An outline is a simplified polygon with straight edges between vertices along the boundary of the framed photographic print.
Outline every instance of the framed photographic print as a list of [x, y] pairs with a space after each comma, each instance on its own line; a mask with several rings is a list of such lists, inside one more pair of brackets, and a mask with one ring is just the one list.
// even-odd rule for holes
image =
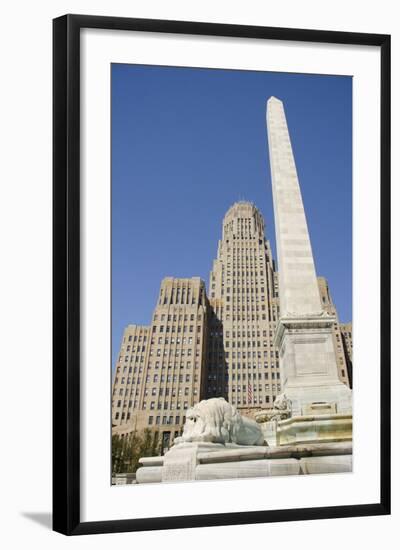
[[75, 15], [54, 19], [54, 511], [54, 529], [67, 535], [390, 514], [390, 37], [385, 35]]

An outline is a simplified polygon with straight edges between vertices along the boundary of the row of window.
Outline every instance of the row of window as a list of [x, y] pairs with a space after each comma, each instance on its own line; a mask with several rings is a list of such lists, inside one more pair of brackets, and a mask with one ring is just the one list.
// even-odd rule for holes
[[[158, 303], [158, 304], [166, 306], [167, 305], [191, 305], [193, 306], [200, 303], [197, 298], [197, 302], [195, 297], [192, 297], [191, 302], [189, 299], [189, 295], [187, 299], [188, 300], [184, 300], [184, 296], [182, 296], [182, 300], [179, 296], [174, 297], [173, 294], [171, 297], [165, 296], [163, 300], [161, 297]], [[200, 301], [201, 299], [203, 297], [200, 297]]]
[[[158, 387], [160, 388], [151, 388], [151, 395], [165, 395], [167, 396], [171, 394], [174, 398], [177, 395], [181, 397], [183, 389], [181, 387], [177, 388], [176, 387], [170, 388]], [[128, 396], [132, 397], [134, 396], [138, 397], [140, 395], [140, 391], [139, 387], [126, 389], [122, 388], [118, 389], [119, 388], [114, 387], [113, 392], [113, 396], [128, 397]], [[150, 390], [145, 386], [144, 394], [145, 396], [149, 395]], [[198, 388], [193, 388], [193, 394], [197, 396]], [[188, 395], [189, 388], [184, 388], [185, 395]], [[197, 376], [195, 376], [194, 382], [198, 382]], [[181, 383], [185, 383], [182, 380]]]
[[[136, 352], [137, 353], [144, 352], [146, 348], [146, 346], [144, 345], [140, 346], [140, 345], [136, 347], [128, 345], [126, 348], [126, 352], [132, 352], [132, 354]], [[122, 346], [121, 348], [121, 352], [122, 352], [124, 348]]]
[[[146, 342], [147, 338], [147, 336], [145, 335], [141, 336], [143, 335], [136, 336], [138, 335], [132, 336], [134, 335], [129, 335], [128, 337], [128, 341], [131, 342], [131, 341], [138, 342], [136, 341], [141, 342], [141, 341]], [[125, 336], [123, 340], [124, 342], [126, 341], [126, 337]]]
[[[267, 321], [271, 321], [272, 317], [269, 316], [265, 313], [260, 314], [254, 312], [259, 311], [259, 307], [252, 306], [247, 308], [243, 307], [243, 315], [232, 315], [232, 317], [230, 313], [225, 313], [224, 318], [225, 321], [239, 321], [248, 323], [250, 322]], [[222, 307], [215, 312], [218, 319], [222, 319], [223, 315], [223, 309]], [[229, 303], [226, 307], [226, 310], [230, 312]], [[266, 310], [265, 305], [260, 308], [264, 311]], [[276, 320], [274, 316], [273, 318], [274, 322]]]
[[[268, 309], [264, 303], [260, 308], [258, 304], [254, 307], [253, 303], [250, 307], [248, 300], [243, 306], [238, 305], [239, 300], [232, 303], [232, 310], [230, 303], [227, 303], [226, 308], [225, 308], [227, 312], [233, 311], [234, 313], [238, 312], [247, 312], [247, 315], [244, 315], [242, 320], [244, 321], [251, 317], [249, 314], [251, 312], [268, 311]], [[275, 321], [276, 319], [275, 315], [270, 315], [270, 319]], [[229, 296], [225, 302], [230, 302]], [[221, 314], [223, 313], [223, 309], [221, 307]], [[265, 319], [265, 313], [262, 318]], [[240, 320], [240, 316], [238, 316], [238, 320]], [[254, 315], [251, 319], [254, 320]], [[257, 321], [259, 318], [257, 314]]]
[[[173, 356], [177, 357], [181, 356], [184, 357], [185, 355], [189, 357], [192, 356], [192, 348], [184, 349], [175, 349], [169, 348], [171, 349], [167, 349], [161, 350], [162, 349], [157, 349], [155, 354], [155, 350], [150, 350], [149, 354], [151, 357], [155, 355], [156, 357], [167, 356]], [[195, 356], [198, 357], [200, 356], [200, 349], [196, 349], [195, 352]]]
[[237, 228], [235, 232], [234, 232], [232, 236], [234, 240], [238, 239], [239, 240], [247, 242], [249, 239], [256, 239], [258, 235], [253, 233], [255, 233], [255, 229], [248, 227], [249, 228], [243, 227], [245, 228]]
[[[182, 375], [184, 374], [166, 374], [168, 375], [161, 374], [160, 376], [157, 374], [153, 374], [153, 382], [163, 381], [184, 382], [190, 382], [191, 376], [190, 374]], [[122, 384], [120, 385], [127, 384], [127, 385], [136, 383], [136, 377], [131, 377], [133, 378], [127, 377], [128, 378], [122, 377], [120, 380], [117, 376], [115, 379], [115, 385]], [[151, 379], [151, 376], [147, 374], [145, 381], [150, 383]], [[140, 384], [142, 378], [137, 378], [137, 383]], [[194, 381], [197, 381], [198, 378], [196, 374], [194, 377]]]
[[[174, 416], [170, 415], [172, 416], [163, 416], [161, 421], [161, 416], [157, 416], [156, 415], [155, 420], [153, 416], [149, 416], [148, 419], [148, 424], [152, 426], [154, 422], [156, 426], [161, 424], [165, 425], [169, 425], [174, 424]], [[178, 425], [180, 424], [180, 416], [175, 416], [175, 424]], [[177, 432], [176, 431], [175, 436], [176, 437], [177, 436]]]
[[261, 405], [265, 403], [267, 404], [273, 402], [277, 396], [273, 396], [272, 398], [268, 395], [263, 396], [258, 396], [258, 400], [256, 395], [252, 400], [249, 400], [243, 397], [243, 400], [239, 397], [236, 398], [238, 399], [232, 398], [232, 404], [237, 405], [257, 405], [257, 404]]
[[[267, 372], [261, 373], [257, 373], [237, 373], [239, 374], [231, 373], [231, 380], [246, 380], [246, 378], [249, 380], [253, 379], [254, 380], [263, 380], [261, 379], [268, 380], [269, 378], [269, 373]], [[229, 373], [225, 372], [224, 374], [222, 373], [216, 374], [218, 373], [211, 374], [211, 373], [207, 375], [208, 382], [209, 381], [224, 377], [227, 382], [229, 378]], [[280, 379], [280, 372], [271, 372], [271, 380]]]
[[[250, 358], [256, 358], [261, 359], [263, 356], [264, 360], [269, 357], [268, 351], [261, 352], [261, 351], [233, 352], [226, 351], [218, 354], [218, 356], [222, 358], [223, 356], [228, 359], [229, 357], [241, 359]], [[270, 355], [272, 359], [275, 353], [275, 358], [278, 359], [278, 353], [271, 350]], [[208, 355], [211, 357], [211, 354]]]
[[[250, 320], [254, 321], [254, 315], [250, 316], [250, 312], [260, 311], [259, 306], [254, 307], [252, 304], [251, 307], [247, 306], [238, 307], [237, 310], [239, 313], [240, 311], [247, 312], [247, 315], [237, 316], [237, 320], [248, 323]], [[221, 322], [223, 315], [224, 311], [224, 307], [221, 306], [214, 308], [213, 312], [217, 318]], [[276, 321], [275, 311], [271, 311], [268, 316], [268, 321], [271, 323]], [[269, 308], [266, 308], [264, 304], [261, 309], [263, 311], [268, 311], [269, 313]], [[231, 308], [229, 304], [226, 307], [226, 311], [230, 312]], [[234, 304], [232, 310], [235, 314], [236, 311], [236, 307]], [[262, 320], [266, 320], [266, 316], [264, 313], [262, 316]], [[224, 319], [229, 319], [229, 315], [228, 313]], [[259, 315], [257, 315], [257, 321], [260, 321]], [[236, 318], [234, 314], [233, 319], [234, 321]]]
[[[180, 337], [174, 338], [176, 337], [163, 337], [159, 336], [157, 342], [159, 344], [167, 344], [172, 343], [170, 344], [175, 344], [175, 342], [178, 344], [182, 343], [184, 345], [189, 344], [189, 345], [193, 343], [193, 337], [191, 336], [187, 338], [188, 337], [184, 337], [181, 339]], [[196, 340], [196, 344], [198, 345], [201, 343], [201, 339], [198, 337]], [[155, 340], [153, 337], [152, 340], [151, 344], [155, 344]]]
[[[233, 321], [254, 321], [267, 320], [267, 317], [265, 313], [261, 314], [263, 315], [257, 315], [259, 314], [253, 315], [233, 315], [232, 318]], [[230, 321], [231, 317], [229, 313], [228, 312], [225, 316], [225, 321]], [[251, 310], [254, 311], [252, 306]], [[257, 307], [257, 312], [258, 310], [258, 305]]]
[[[153, 396], [157, 395], [162, 396], [164, 395], [169, 397], [170, 393], [174, 398], [176, 395], [180, 396], [185, 395], [189, 395], [190, 389], [189, 387], [181, 388], [175, 389], [177, 388], [173, 388], [165, 387], [167, 388], [159, 387], [154, 387], [150, 389], [145, 388], [144, 392], [144, 396], [146, 397], [151, 394]], [[198, 391], [195, 387], [192, 394], [197, 395]]]
[[[254, 251], [258, 251], [258, 255], [260, 252], [264, 252], [264, 250], [268, 250], [263, 246], [261, 241], [259, 244], [255, 243], [249, 243], [249, 247], [241, 245], [240, 243], [235, 243], [235, 247], [234, 245], [231, 250], [231, 247], [229, 246], [225, 248], [228, 253], [232, 251], [234, 252], [236, 251], [240, 251], [246, 253], [253, 253]], [[227, 241], [226, 244], [229, 244], [229, 241]]]
[[[224, 363], [220, 363], [216, 362], [211, 364], [208, 368], [209, 371], [217, 370], [221, 370], [223, 369], [227, 371], [231, 367], [234, 371], [237, 367], [238, 370], [243, 368], [244, 369], [265, 369], [270, 368], [274, 369], [276, 364], [272, 363], [264, 362], [263, 364], [259, 363], [258, 364], [254, 363], [230, 363], [228, 362]], [[278, 361], [276, 367], [280, 367]], [[211, 358], [214, 359], [216, 358]]]
[[[121, 372], [124, 374], [130, 374], [143, 373], [144, 367], [142, 366], [134, 366], [136, 367], [131, 366], [127, 367], [128, 366], [118, 366], [115, 373], [120, 374]], [[176, 369], [181, 369], [185, 368], [184, 362], [179, 364], [175, 363], [169, 363], [168, 366], [163, 362], [161, 365], [161, 370], [169, 369], [167, 370]], [[156, 361], [154, 365], [154, 369], [156, 370], [160, 369], [160, 362]], [[192, 369], [192, 364], [189, 360], [186, 364], [186, 369]], [[147, 371], [152, 370], [153, 366], [150, 361], [148, 364]], [[199, 369], [199, 364], [197, 361], [195, 364], [195, 369]]]
[[[252, 348], [261, 347], [261, 342], [259, 341], [246, 341], [234, 340], [232, 341], [226, 340], [222, 343], [224, 344], [225, 348], [233, 347], [231, 348]], [[264, 348], [269, 347], [270, 343], [266, 341], [263, 341], [262, 344]], [[271, 357], [275, 356], [274, 355], [274, 350], [270, 350]], [[278, 358], [277, 352], [275, 352], [275, 353]], [[261, 352], [257, 353], [261, 354]], [[272, 333], [271, 336], [272, 338]]]
[[[249, 390], [249, 385], [241, 385], [243, 386], [237, 385], [232, 385], [231, 390], [232, 388], [232, 393], [244, 391], [242, 392], [251, 391], [258, 391], [263, 392], [262, 385], [257, 386], [257, 385], [252, 386]], [[281, 387], [280, 384], [276, 385], [272, 383], [272, 391], [280, 391]], [[265, 385], [265, 390], [263, 391], [270, 391], [269, 385]]]
[[156, 407], [156, 404], [154, 400], [149, 403], [149, 407], [147, 407], [147, 402], [143, 400], [142, 409], [145, 410], [148, 408], [151, 410], [156, 410], [154, 409], [160, 410], [164, 409], [165, 410], [173, 410], [188, 409], [189, 405], [187, 401], [185, 401], [182, 403], [179, 401], [175, 403], [163, 402], [165, 403], [158, 402]]
[[[172, 325], [172, 327], [169, 325], [163, 326], [165, 325], [161, 325], [158, 327], [156, 326], [158, 325], [153, 325], [152, 331], [153, 333], [157, 332], [157, 328], [159, 329], [159, 332], [162, 333], [164, 332], [164, 327], [166, 333], [172, 332], [173, 333], [178, 332], [178, 333], [182, 332], [184, 333], [188, 332], [193, 333], [194, 331], [194, 326], [192, 325], [188, 325], [190, 326], [184, 325], [183, 326], [177, 325], [179, 326]], [[197, 327], [197, 332], [201, 332], [202, 327], [199, 324]]]
[[[258, 285], [252, 285], [247, 282], [247, 284], [245, 285], [236, 285], [231, 288], [232, 287], [226, 287], [228, 288], [222, 290], [226, 290], [226, 294], [233, 294], [238, 293], [236, 294], [245, 293], [257, 293], [258, 295], [259, 290], [257, 286]], [[262, 293], [261, 299], [264, 300], [265, 298], [264, 293], [265, 295], [265, 287], [261, 287], [260, 290], [261, 295]]]
[[[248, 296], [231, 296], [227, 295], [225, 299], [226, 303], [231, 303], [234, 305], [245, 304], [241, 306], [243, 311], [247, 310], [243, 306], [247, 304], [256, 304], [258, 308], [253, 308], [252, 311], [259, 311], [258, 306], [258, 302], [263, 303], [262, 311], [265, 311], [265, 301], [263, 295], [261, 300], [258, 299], [258, 295], [257, 297], [246, 295]], [[241, 311], [239, 306], [238, 311]], [[223, 296], [223, 290], [222, 293]]]
[[[129, 362], [129, 357], [130, 359], [130, 363], [132, 363], [137, 362], [135, 363], [142, 362], [140, 363], [144, 362], [144, 356], [142, 355], [132, 355], [130, 356], [125, 356], [124, 358], [124, 362], [127, 363]], [[119, 360], [120, 362], [122, 361], [122, 357], [120, 356]]]
[[[232, 275], [229, 274], [226, 279], [226, 285], [231, 284], [231, 278], [232, 276], [233, 287], [239, 287], [248, 286], [253, 287], [262, 285], [265, 286], [264, 276], [265, 278], [265, 273], [260, 271], [259, 273], [255, 272], [254, 276], [252, 271], [250, 276], [247, 271], [232, 271]], [[222, 270], [221, 275], [222, 286], [226, 286], [224, 284], [225, 280], [224, 273]]]
[[117, 420], [121, 417], [121, 420], [124, 420], [125, 418], [129, 420], [131, 417], [131, 413], [130, 411], [126, 413], [124, 412], [121, 413], [121, 416], [119, 411], [117, 411], [114, 416], [114, 419]]
[[[241, 333], [240, 329], [239, 331], [232, 331], [232, 338], [235, 338], [246, 337], [246, 333], [249, 339], [252, 335], [253, 339], [255, 336], [260, 337], [260, 331], [247, 331], [247, 334], [245, 330], [244, 329]], [[225, 331], [225, 336], [228, 340], [230, 337], [230, 331]], [[262, 336], [265, 337], [267, 336], [267, 330], [263, 330], [262, 332]], [[269, 331], [269, 336], [272, 337], [272, 331]]]
[[[185, 367], [184, 363], [180, 363], [178, 366], [178, 363], [169, 363], [168, 366], [164, 363], [161, 363], [161, 370], [165, 370], [167, 367], [169, 371], [170, 370], [174, 368], [175, 369], [182, 369]], [[159, 361], [155, 361], [154, 367], [157, 371], [160, 367], [160, 363]], [[186, 364], [186, 369], [188, 369], [192, 368], [192, 364], [189, 360]], [[148, 365], [148, 370], [152, 370], [152, 364], [150, 361]], [[197, 361], [195, 364], [195, 370], [199, 369], [199, 364]]]
[[[154, 321], [156, 321], [159, 319], [162, 321], [168, 320], [169, 321], [179, 321], [183, 320], [185, 321], [189, 320], [189, 315], [187, 314], [181, 315], [183, 314], [155, 314], [154, 317]], [[195, 318], [195, 314], [190, 314], [190, 320], [193, 322]], [[202, 319], [202, 315], [198, 313], [197, 318], [199, 321]]]

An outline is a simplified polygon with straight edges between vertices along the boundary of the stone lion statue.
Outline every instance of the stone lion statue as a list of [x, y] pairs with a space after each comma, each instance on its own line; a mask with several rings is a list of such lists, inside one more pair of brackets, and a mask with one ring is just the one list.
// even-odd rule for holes
[[174, 443], [177, 444], [188, 442], [193, 442], [232, 443], [240, 445], [265, 445], [264, 438], [260, 427], [254, 420], [241, 416], [235, 407], [228, 403], [223, 397], [219, 397], [201, 401], [187, 411], [182, 437], [175, 438]]

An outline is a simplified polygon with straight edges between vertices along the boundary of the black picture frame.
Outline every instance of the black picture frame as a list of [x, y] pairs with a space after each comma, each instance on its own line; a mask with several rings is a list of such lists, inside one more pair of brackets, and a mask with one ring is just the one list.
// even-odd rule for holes
[[[386, 35], [252, 26], [78, 15], [65, 15], [53, 21], [53, 213], [53, 273], [54, 279], [53, 308], [53, 530], [68, 535], [72, 535], [258, 523], [380, 515], [390, 514], [390, 36]], [[358, 505], [213, 514], [90, 522], [81, 522], [80, 517], [80, 233], [80, 31], [85, 28], [104, 29], [259, 39], [370, 46], [378, 46], [381, 52], [381, 133], [380, 137], [381, 257], [380, 273], [381, 281], [381, 317], [380, 388], [381, 410], [380, 473], [381, 493], [379, 502]]]

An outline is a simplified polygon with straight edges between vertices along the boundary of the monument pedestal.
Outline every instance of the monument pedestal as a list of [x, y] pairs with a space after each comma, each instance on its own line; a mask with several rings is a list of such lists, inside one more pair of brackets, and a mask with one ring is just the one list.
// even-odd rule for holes
[[178, 482], [183, 481], [223, 479], [237, 479], [327, 473], [350, 472], [352, 468], [352, 442], [340, 443], [328, 443], [284, 445], [279, 447], [228, 445], [196, 443], [182, 443], [171, 448], [164, 457], [148, 457], [140, 459], [141, 466], [136, 473], [136, 483]]
[[336, 319], [322, 312], [320, 314], [289, 316], [280, 319], [277, 329], [275, 342], [280, 351], [280, 363], [285, 397], [291, 402], [291, 416], [306, 416], [320, 413], [331, 414], [351, 414], [352, 408], [352, 391], [339, 380], [332, 333], [332, 326]]

